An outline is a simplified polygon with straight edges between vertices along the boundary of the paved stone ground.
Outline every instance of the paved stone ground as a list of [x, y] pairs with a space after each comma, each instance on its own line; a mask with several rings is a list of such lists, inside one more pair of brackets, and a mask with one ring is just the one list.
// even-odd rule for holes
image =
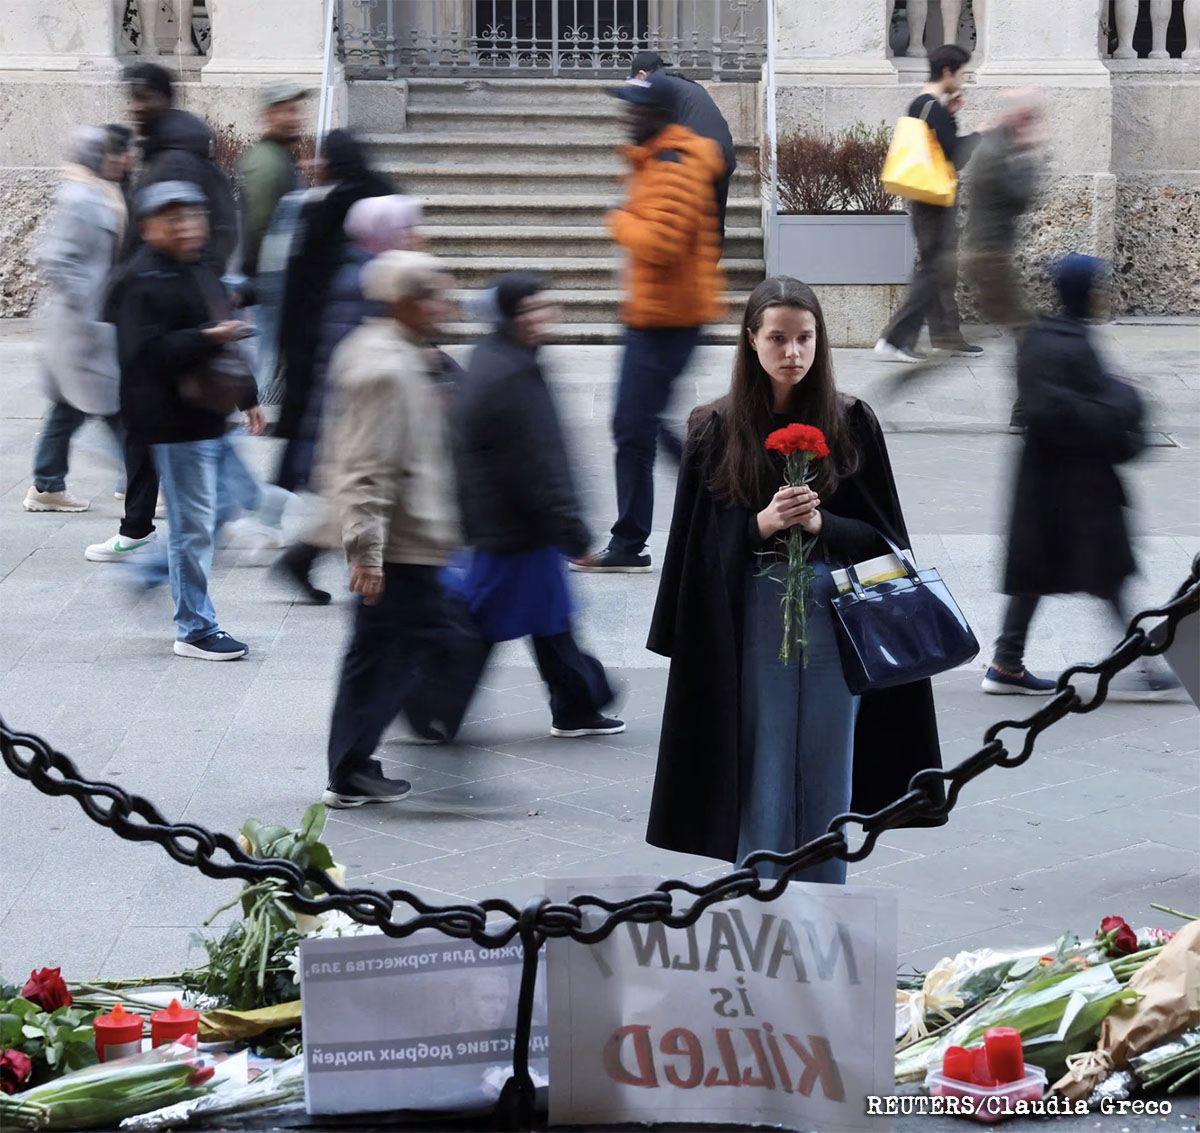
[[[40, 734], [74, 757], [85, 773], [145, 793], [169, 816], [234, 831], [248, 815], [291, 823], [323, 787], [324, 742], [347, 609], [298, 606], [268, 578], [261, 553], [231, 550], [219, 554], [212, 591], [223, 625], [253, 644], [250, 658], [234, 665], [202, 665], [173, 658], [169, 595], [134, 591], [116, 567], [86, 563], [82, 547], [116, 532], [115, 467], [100, 427], [90, 425], [75, 441], [70, 487], [94, 502], [86, 515], [26, 515], [20, 508], [40, 414], [32, 339], [25, 323], [0, 330], [0, 711], [11, 725]], [[458, 745], [436, 750], [389, 738], [381, 756], [415, 785], [405, 804], [337, 814], [327, 828], [336, 855], [362, 884], [408, 888], [434, 903], [496, 895], [525, 899], [548, 877], [629, 874], [717, 876], [722, 864], [651, 849], [642, 842], [666, 676], [663, 661], [642, 648], [656, 584], [654, 576], [578, 577], [582, 635], [621, 681], [628, 732], [604, 741], [551, 740], [544, 694], [522, 645], [500, 649]], [[901, 961], [924, 965], [966, 946], [1050, 941], [1067, 927], [1089, 934], [1105, 913], [1153, 924], [1152, 900], [1195, 911], [1200, 905], [1200, 730], [1195, 709], [1183, 700], [1151, 705], [1114, 704], [1057, 725], [1022, 769], [992, 771], [968, 789], [947, 828], [891, 833], [851, 879], [899, 890]], [[62, 965], [73, 977], [174, 971], [187, 961], [189, 936], [233, 890], [176, 864], [157, 848], [126, 843], [88, 821], [73, 803], [46, 797], [8, 774], [0, 775], [0, 966], [9, 979], [40, 964]], [[981, 362], [946, 367], [891, 397], [891, 369], [864, 351], [838, 351], [839, 382], [874, 403], [888, 429], [891, 454], [918, 557], [939, 567], [983, 641], [995, 635], [1002, 602], [995, 596], [1015, 439], [1008, 434], [1010, 348], [999, 338], [987, 338]], [[1170, 321], [1112, 326], [1103, 332], [1112, 361], [1147, 386], [1156, 444], [1129, 470], [1141, 572], [1129, 595], [1140, 605], [1167, 597], [1200, 547], [1200, 407], [1196, 325]], [[589, 511], [599, 532], [611, 521], [613, 504], [607, 421], [617, 357], [614, 348], [562, 347], [546, 352], [575, 442]], [[1082, 598], [1048, 601], [1033, 630], [1028, 663], [1046, 672], [1101, 654], [1115, 638], [1099, 604]], [[1029, 705], [979, 694], [980, 660], [935, 682], [945, 761], [956, 762], [974, 749], [988, 723]], [[727, 383], [730, 348], [706, 347], [679, 390], [678, 417]], [[671, 478], [662, 472], [653, 551], [661, 550], [670, 509]], [[265, 468], [275, 459], [272, 441], [245, 441], [251, 461]], [[344, 594], [344, 571], [331, 561], [322, 568], [328, 584]]]

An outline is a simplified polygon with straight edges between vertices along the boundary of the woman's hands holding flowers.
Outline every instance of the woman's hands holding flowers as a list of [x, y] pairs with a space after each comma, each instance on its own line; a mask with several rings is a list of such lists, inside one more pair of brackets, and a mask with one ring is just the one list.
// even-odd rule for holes
[[793, 526], [798, 526], [809, 535], [818, 535], [821, 529], [820, 499], [814, 491], [806, 485], [796, 486], [785, 485], [777, 491], [770, 504], [757, 515], [758, 530], [764, 540]]

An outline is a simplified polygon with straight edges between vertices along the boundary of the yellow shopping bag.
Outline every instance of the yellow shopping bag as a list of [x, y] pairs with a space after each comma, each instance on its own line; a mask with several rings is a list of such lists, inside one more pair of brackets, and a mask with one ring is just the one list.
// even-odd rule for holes
[[885, 189], [902, 197], [940, 206], [953, 206], [956, 197], [957, 175], [954, 166], [945, 156], [936, 135], [924, 117], [933, 102], [928, 102], [920, 118], [905, 116], [898, 119], [881, 176], [881, 183]]

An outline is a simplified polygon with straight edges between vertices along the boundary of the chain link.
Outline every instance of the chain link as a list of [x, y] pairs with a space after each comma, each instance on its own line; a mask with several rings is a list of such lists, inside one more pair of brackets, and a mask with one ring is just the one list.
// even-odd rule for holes
[[[1018, 767], [1030, 758], [1039, 735], [1068, 715], [1093, 712], [1105, 702], [1112, 678], [1142, 657], [1159, 655], [1172, 645], [1180, 621], [1200, 611], [1200, 555], [1195, 556], [1188, 576], [1165, 605], [1140, 612], [1128, 624], [1125, 637], [1102, 662], [1072, 665], [1057, 677], [1057, 692], [1038, 711], [1022, 720], [1002, 720], [988, 727], [982, 747], [951, 769], [929, 768], [914, 775], [906, 794], [870, 815], [847, 813], [834, 818], [827, 833], [791, 852], [755, 851], [728, 874], [701, 886], [677, 879], [663, 881], [653, 890], [619, 902], [584, 893], [558, 905], [537, 898], [521, 909], [505, 899], [488, 899], [475, 904], [433, 906], [405, 890], [345, 888], [314, 867], [303, 868], [285, 859], [260, 859], [243, 851], [232, 837], [193, 824], [169, 822], [151, 801], [112, 785], [82, 778], [73, 761], [36, 735], [11, 731], [0, 718], [0, 752], [8, 769], [47, 795], [74, 797], [89, 818], [127, 840], [158, 842], [173, 859], [216, 879], [239, 879], [251, 883], [273, 880], [283, 884], [293, 909], [314, 915], [337, 910], [394, 938], [428, 928], [490, 948], [505, 946], [519, 934], [527, 956], [517, 1031], [516, 1072], [501, 1098], [499, 1115], [513, 1128], [528, 1128], [532, 1112], [533, 1085], [526, 1065], [533, 987], [531, 961], [547, 938], [569, 938], [584, 944], [598, 943], [623, 922], [662, 923], [676, 929], [694, 924], [712, 904], [748, 896], [767, 903], [782, 894], [794, 873], [836, 858], [855, 863], [869, 856], [883, 833], [921, 820], [940, 824], [952, 811], [963, 788], [991, 767]], [[1085, 702], [1073, 682], [1082, 676], [1097, 677], [1095, 693]], [[782, 867], [782, 876], [768, 884], [753, 867], [770, 862]], [[1023, 733], [1018, 751], [1010, 751], [1002, 737], [1005, 732]], [[861, 827], [862, 843], [852, 850], [847, 826]], [[585, 909], [604, 913], [597, 924], [585, 928]], [[304, 883], [313, 881], [325, 896], [305, 896]], [[677, 909], [675, 894], [690, 896], [691, 902]]]

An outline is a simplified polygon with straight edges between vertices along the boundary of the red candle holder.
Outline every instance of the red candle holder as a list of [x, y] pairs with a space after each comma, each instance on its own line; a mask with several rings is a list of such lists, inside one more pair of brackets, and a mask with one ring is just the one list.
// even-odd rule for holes
[[189, 1035], [198, 1036], [199, 1012], [182, 1006], [174, 997], [167, 1008], [153, 1012], [150, 1016], [153, 1047], [165, 1045]]
[[144, 1019], [139, 1015], [126, 1011], [121, 1003], [116, 1002], [110, 1014], [97, 1015], [93, 1023], [96, 1049], [100, 1063], [140, 1053]]
[[946, 1078], [968, 1083], [973, 1080], [973, 1056], [969, 1050], [960, 1046], [951, 1046], [944, 1051], [942, 1073]]
[[983, 1045], [968, 1049], [973, 1061], [972, 1071], [972, 1080], [975, 1085], [986, 1087], [992, 1087], [999, 1084], [989, 1069], [987, 1061], [987, 1052]]
[[988, 1071], [998, 1082], [1005, 1083], [1019, 1080], [1025, 1075], [1025, 1065], [1020, 1031], [1012, 1027], [998, 1026], [984, 1030], [984, 1043]]

